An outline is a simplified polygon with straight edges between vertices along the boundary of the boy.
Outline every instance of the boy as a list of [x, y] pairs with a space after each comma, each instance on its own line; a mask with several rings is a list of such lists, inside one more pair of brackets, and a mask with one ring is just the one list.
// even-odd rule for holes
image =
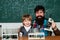
[[28, 36], [28, 33], [32, 32], [33, 27], [31, 25], [32, 17], [28, 14], [24, 15], [23, 14], [22, 21], [23, 25], [20, 29], [20, 30], [19, 34], [21, 31], [22, 35], [23, 36]]

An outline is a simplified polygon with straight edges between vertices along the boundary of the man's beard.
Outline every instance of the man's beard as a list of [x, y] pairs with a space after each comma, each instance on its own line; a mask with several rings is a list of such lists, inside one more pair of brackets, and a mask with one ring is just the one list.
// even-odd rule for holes
[[43, 25], [44, 21], [44, 17], [40, 16], [38, 16], [37, 18], [36, 16], [36, 21], [38, 25]]

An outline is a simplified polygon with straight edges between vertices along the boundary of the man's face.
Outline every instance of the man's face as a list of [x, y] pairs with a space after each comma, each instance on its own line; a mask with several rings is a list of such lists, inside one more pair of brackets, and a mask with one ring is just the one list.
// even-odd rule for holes
[[44, 12], [41, 10], [40, 10], [36, 12], [36, 17], [42, 19], [40, 18], [44, 17]]

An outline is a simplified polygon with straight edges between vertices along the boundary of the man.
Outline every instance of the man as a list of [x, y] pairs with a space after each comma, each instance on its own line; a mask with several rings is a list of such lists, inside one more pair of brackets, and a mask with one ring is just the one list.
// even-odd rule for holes
[[[48, 19], [45, 18], [45, 8], [43, 6], [39, 5], [37, 6], [36, 7], [34, 10], [36, 18], [33, 23], [34, 28], [39, 28], [37, 29], [41, 31], [40, 32], [44, 32], [45, 34], [45, 36], [47, 36], [51, 34], [52, 33], [47, 32], [49, 31], [44, 30], [44, 28], [48, 28]], [[52, 28], [54, 33], [56, 34], [54, 35], [60, 35], [60, 32], [56, 26], [55, 22], [52, 22], [51, 25]], [[41, 30], [41, 29], [42, 29], [43, 30]]]

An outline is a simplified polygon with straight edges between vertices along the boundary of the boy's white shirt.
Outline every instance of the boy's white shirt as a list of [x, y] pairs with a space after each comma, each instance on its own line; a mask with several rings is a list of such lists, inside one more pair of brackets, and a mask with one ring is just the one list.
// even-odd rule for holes
[[28, 27], [24, 26], [25, 30], [28, 32], [30, 30], [31, 26]]

